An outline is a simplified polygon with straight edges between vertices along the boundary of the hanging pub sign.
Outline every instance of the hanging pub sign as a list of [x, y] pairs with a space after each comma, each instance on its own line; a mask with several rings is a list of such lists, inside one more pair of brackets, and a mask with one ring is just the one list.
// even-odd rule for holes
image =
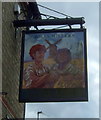
[[88, 101], [88, 97], [87, 76], [87, 58], [86, 37], [86, 29], [66, 29], [64, 30], [51, 30], [27, 31], [23, 31], [22, 44], [21, 62], [20, 79], [19, 102], [62, 102], [83, 101]]

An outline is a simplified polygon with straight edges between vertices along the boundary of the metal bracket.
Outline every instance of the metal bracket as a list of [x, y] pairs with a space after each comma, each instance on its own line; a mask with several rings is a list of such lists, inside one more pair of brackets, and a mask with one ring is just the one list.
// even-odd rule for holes
[[82, 28], [84, 23], [85, 23], [84, 18], [82, 17], [80, 18], [68, 18], [54, 19], [42, 19], [28, 20], [14, 20], [13, 23], [14, 27], [26, 27], [37, 26], [41, 26], [56, 25], [68, 25], [71, 29], [71, 25], [78, 25], [76, 24], [80, 25], [80, 28]]

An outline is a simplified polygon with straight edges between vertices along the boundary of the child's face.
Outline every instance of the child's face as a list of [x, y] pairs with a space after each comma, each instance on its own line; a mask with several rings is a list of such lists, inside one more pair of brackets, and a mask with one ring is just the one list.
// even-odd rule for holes
[[68, 53], [66, 52], [59, 52], [57, 56], [58, 61], [59, 63], [63, 63], [69, 61], [70, 59], [70, 57]]

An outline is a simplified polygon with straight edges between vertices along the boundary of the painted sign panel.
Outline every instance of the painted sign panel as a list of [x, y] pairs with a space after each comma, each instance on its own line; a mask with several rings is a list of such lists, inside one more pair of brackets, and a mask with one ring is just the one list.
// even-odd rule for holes
[[21, 62], [20, 83], [20, 87], [19, 98], [20, 102], [58, 102], [79, 101], [86, 101], [88, 100], [87, 81], [87, 55], [86, 50], [87, 52], [86, 43], [86, 29], [74, 29], [70, 30], [50, 30], [30, 31], [23, 31], [22, 46]]

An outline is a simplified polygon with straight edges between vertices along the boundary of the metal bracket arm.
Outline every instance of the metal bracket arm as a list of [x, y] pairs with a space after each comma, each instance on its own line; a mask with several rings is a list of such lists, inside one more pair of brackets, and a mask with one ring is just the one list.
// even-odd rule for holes
[[14, 20], [13, 23], [14, 27], [27, 27], [36, 26], [40, 26], [55, 25], [75, 25], [76, 24], [83, 25], [85, 22], [83, 17], [79, 18], [68, 18], [54, 19], [45, 19], [31, 20]]

